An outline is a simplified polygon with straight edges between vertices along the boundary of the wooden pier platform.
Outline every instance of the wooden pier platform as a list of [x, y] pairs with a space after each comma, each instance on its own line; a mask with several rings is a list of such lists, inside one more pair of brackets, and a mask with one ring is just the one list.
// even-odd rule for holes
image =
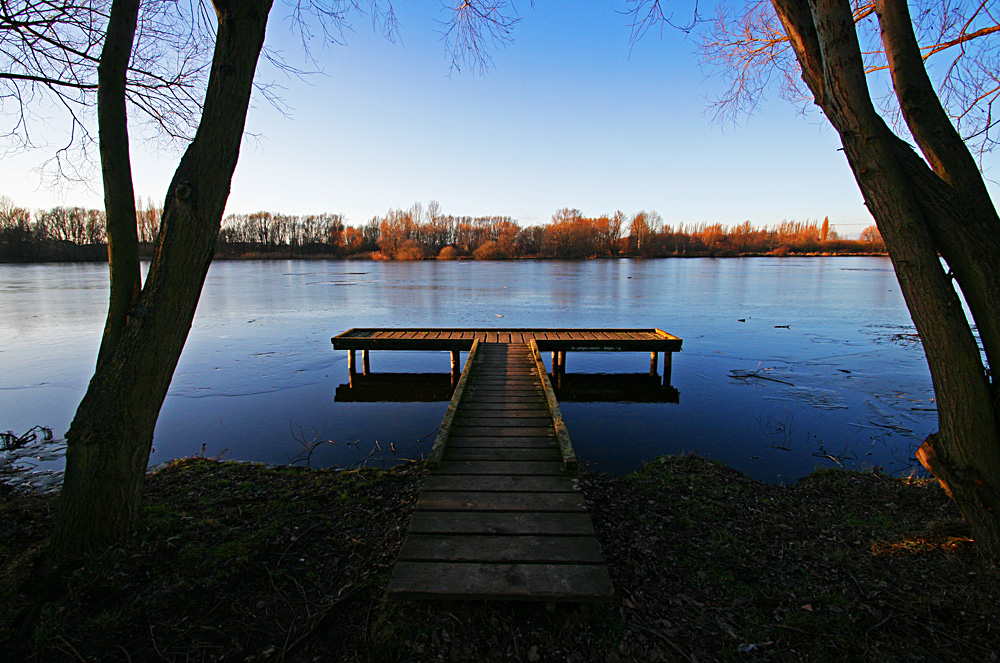
[[451, 351], [451, 372], [456, 375], [461, 371], [459, 353], [470, 349], [472, 342], [530, 344], [533, 340], [540, 351], [551, 351], [553, 372], [555, 376], [565, 373], [567, 352], [590, 351], [615, 352], [632, 351], [647, 351], [651, 353], [650, 374], [656, 376], [658, 369], [658, 354], [663, 354], [663, 385], [670, 385], [672, 354], [681, 349], [682, 340], [660, 329], [542, 329], [520, 328], [352, 328], [332, 338], [333, 349], [348, 350], [348, 373], [353, 376], [357, 372], [355, 351], [362, 350], [362, 373], [369, 374], [369, 352], [375, 350], [428, 350]]
[[428, 460], [430, 474], [422, 490], [388, 588], [389, 596], [407, 599], [457, 599], [583, 602], [611, 600], [613, 590], [604, 558], [574, 477], [578, 465], [540, 351], [553, 351], [553, 374], [564, 372], [566, 351], [650, 351], [651, 374], [655, 375], [657, 352], [664, 353], [664, 384], [669, 384], [670, 355], [680, 349], [682, 340], [658, 329], [624, 330], [428, 329], [352, 329], [332, 339], [335, 349], [348, 349], [350, 374], [355, 374], [354, 350], [362, 349], [364, 372], [368, 374], [368, 350], [450, 350], [454, 371], [460, 350], [469, 352]]

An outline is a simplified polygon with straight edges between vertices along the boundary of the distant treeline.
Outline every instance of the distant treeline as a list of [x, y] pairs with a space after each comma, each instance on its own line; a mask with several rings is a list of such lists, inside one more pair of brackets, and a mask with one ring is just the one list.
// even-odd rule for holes
[[[215, 255], [225, 258], [346, 257], [392, 260], [552, 258], [714, 256], [884, 253], [886, 247], [874, 225], [864, 230], [858, 240], [840, 238], [828, 221], [784, 221], [772, 227], [754, 228], [748, 221], [738, 225], [704, 224], [673, 226], [665, 223], [656, 211], [584, 217], [579, 210], [567, 208], [556, 211], [550, 224], [522, 226], [508, 216], [477, 217], [444, 215], [435, 201], [425, 207], [418, 203], [405, 210], [393, 210], [358, 227], [346, 225], [341, 214], [294, 216], [268, 212], [230, 215], [223, 220]], [[106, 260], [106, 232], [103, 211], [63, 207], [32, 213], [0, 197], [0, 261]], [[138, 201], [138, 228], [141, 254], [149, 256], [158, 230], [161, 211], [149, 201], [144, 205]]]

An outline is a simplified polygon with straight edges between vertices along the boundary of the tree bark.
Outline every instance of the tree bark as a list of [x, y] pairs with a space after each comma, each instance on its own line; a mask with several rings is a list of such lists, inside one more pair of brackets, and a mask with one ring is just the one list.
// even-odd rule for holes
[[122, 539], [132, 531], [139, 519], [141, 490], [150, 451], [154, 427], [175, 367], [185, 343], [211, 260], [239, 151], [257, 62], [261, 49], [271, 0], [214, 0], [218, 21], [216, 45], [201, 121], [194, 139], [182, 158], [167, 192], [160, 231], [146, 282], [127, 319], [121, 338], [96, 370], [67, 435], [67, 464], [58, 520], [51, 544], [56, 555], [94, 549]]
[[1000, 298], [1000, 221], [975, 160], [946, 114], [928, 76], [914, 32], [907, 3], [900, 0], [876, 0], [876, 9], [895, 90], [904, 119], [939, 182], [923, 173], [922, 180], [940, 190], [939, 197], [951, 197], [948, 207], [953, 212], [931, 215], [928, 219], [937, 245], [953, 272], [972, 311], [987, 358], [988, 367], [996, 371], [1000, 366]]
[[98, 365], [106, 360], [120, 339], [130, 310], [139, 294], [141, 284], [138, 251], [138, 241], [134, 192], [130, 160], [126, 100], [126, 78], [138, 20], [139, 0], [116, 0], [112, 7], [99, 65], [97, 104], [100, 155], [104, 190], [109, 263], [111, 283], [109, 309], [98, 358]]
[[[964, 202], [962, 195], [932, 171], [883, 121], [872, 104], [865, 77], [857, 35], [848, 0], [812, 0], [807, 4], [790, 0], [772, 0], [803, 68], [803, 78], [839, 135], [859, 187], [885, 241], [906, 302], [923, 343], [935, 390], [940, 430], [925, 441], [916, 456], [939, 479], [971, 524], [980, 553], [992, 559], [1000, 559], [1000, 444], [992, 386], [984, 368], [976, 342], [955, 289], [938, 256], [947, 241], [950, 266], [963, 265], [967, 272], [991, 273], [983, 260], [1000, 260], [1000, 252], [991, 254], [988, 247], [997, 245], [997, 232]], [[976, 320], [1000, 314], [988, 295], [967, 297]], [[901, 66], [893, 74], [912, 81]], [[897, 90], [907, 89], [902, 80], [896, 84]], [[945, 228], [955, 235], [944, 238]]]

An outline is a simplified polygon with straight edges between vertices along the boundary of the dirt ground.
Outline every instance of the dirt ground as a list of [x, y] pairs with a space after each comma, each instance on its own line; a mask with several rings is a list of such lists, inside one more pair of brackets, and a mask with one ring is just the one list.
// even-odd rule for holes
[[386, 601], [383, 594], [425, 471], [418, 463], [391, 470], [315, 471], [193, 459], [178, 462], [147, 477], [144, 526], [128, 544], [91, 556], [39, 583], [33, 576], [58, 503], [53, 496], [0, 493], [0, 638], [6, 651], [25, 661], [593, 661], [1000, 661], [1000, 574], [982, 565], [955, 508], [934, 481], [891, 478], [881, 474], [821, 471], [791, 486], [768, 485], [692, 455], [657, 459], [628, 477], [583, 472], [579, 479], [616, 587], [613, 603], [585, 606], [503, 603]]

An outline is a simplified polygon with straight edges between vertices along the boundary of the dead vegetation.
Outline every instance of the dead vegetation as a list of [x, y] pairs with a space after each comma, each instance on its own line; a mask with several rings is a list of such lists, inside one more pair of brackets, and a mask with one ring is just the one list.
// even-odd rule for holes
[[626, 478], [586, 472], [580, 479], [616, 587], [614, 603], [584, 607], [485, 603], [386, 603], [382, 595], [420, 485], [422, 467], [342, 472], [279, 469], [198, 459], [178, 462], [147, 479], [145, 528], [125, 546], [88, 559], [75, 571], [50, 574], [58, 583], [39, 584], [31, 578], [36, 549], [51, 529], [55, 498], [10, 492], [0, 500], [0, 561], [3, 565], [0, 636], [24, 661], [803, 661], [997, 661], [1000, 585], [997, 574], [981, 566], [951, 503], [933, 482], [824, 470], [790, 487], [767, 485], [706, 460], [687, 456], [659, 459]]

